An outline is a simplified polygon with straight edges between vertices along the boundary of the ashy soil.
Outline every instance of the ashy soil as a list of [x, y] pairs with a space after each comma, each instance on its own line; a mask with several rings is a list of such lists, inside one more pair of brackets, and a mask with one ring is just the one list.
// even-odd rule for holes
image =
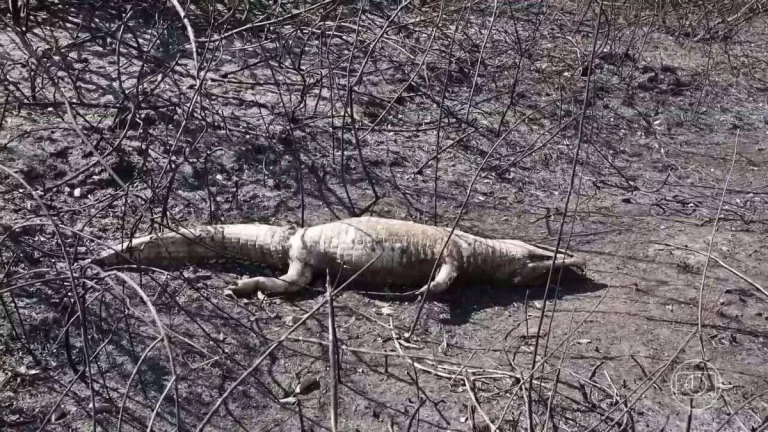
[[[32, 3], [19, 20], [6, 13], [0, 26], [0, 307], [0, 430], [136, 430], [328, 430], [353, 431], [486, 431], [493, 430], [756, 431], [768, 428], [768, 169], [768, 34], [761, 2], [642, 3], [559, 2], [375, 3], [223, 2], [214, 11], [197, 1], [187, 8], [188, 28], [170, 2], [80, 3]], [[588, 260], [583, 274], [554, 275], [549, 287], [461, 285], [425, 302], [404, 294], [416, 287], [394, 287], [386, 292], [357, 285], [334, 296], [331, 326], [324, 279], [300, 295], [233, 300], [222, 293], [237, 278], [277, 274], [254, 263], [233, 260], [168, 268], [96, 268], [85, 261], [107, 246], [135, 236], [198, 224], [251, 222], [309, 225], [366, 214], [450, 226], [472, 233], [566, 248]]]

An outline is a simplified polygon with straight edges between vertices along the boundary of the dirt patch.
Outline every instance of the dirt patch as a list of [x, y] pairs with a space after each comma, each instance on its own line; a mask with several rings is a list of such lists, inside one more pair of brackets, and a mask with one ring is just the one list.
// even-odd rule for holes
[[[586, 278], [565, 278], [549, 288], [460, 286], [427, 303], [412, 338], [404, 340], [419, 307], [417, 299], [386, 295], [358, 286], [335, 297], [334, 308], [339, 361], [336, 410], [339, 430], [714, 430], [762, 430], [768, 418], [768, 296], [755, 286], [767, 287], [768, 183], [766, 133], [766, 31], [760, 11], [741, 4], [702, 19], [696, 8], [648, 10], [641, 1], [627, 6], [561, 3], [445, 4], [308, 4], [235, 6], [210, 10], [194, 1], [189, 13], [197, 55], [178, 12], [138, 2], [120, 6], [31, 4], [28, 18], [0, 29], [0, 78], [4, 91], [0, 127], [0, 239], [2, 317], [0, 324], [0, 429], [13, 430], [148, 430], [226, 430], [318, 430], [331, 428], [332, 394], [328, 348], [329, 310], [324, 304], [286, 337], [288, 330], [324, 301], [324, 280], [300, 296], [232, 301], [222, 293], [236, 278], [270, 273], [269, 268], [230, 262], [105, 274], [82, 263], [106, 245], [170, 226], [246, 222], [312, 225], [362, 213], [450, 226], [463, 208], [458, 228], [479, 235], [555, 245], [562, 224], [561, 246], [588, 259]], [[701, 390], [700, 397], [685, 399], [685, 390]]]

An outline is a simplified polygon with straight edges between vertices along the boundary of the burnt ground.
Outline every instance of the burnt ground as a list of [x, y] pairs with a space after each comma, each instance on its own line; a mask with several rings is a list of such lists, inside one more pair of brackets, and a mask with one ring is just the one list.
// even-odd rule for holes
[[[149, 430], [197, 430], [211, 412], [206, 430], [330, 430], [333, 392], [328, 353], [328, 306], [321, 306], [291, 333], [287, 331], [323, 302], [324, 280], [302, 296], [231, 301], [221, 291], [236, 278], [271, 272], [246, 262], [107, 273], [81, 264], [107, 243], [183, 225], [245, 222], [314, 224], [365, 213], [450, 226], [463, 208], [459, 228], [476, 234], [555, 245], [562, 222], [562, 246], [587, 258], [586, 275], [554, 281], [546, 299], [544, 287], [456, 286], [443, 297], [427, 301], [413, 336], [402, 340], [418, 312], [418, 300], [354, 287], [333, 299], [339, 359], [338, 430], [491, 430], [488, 419], [501, 430], [764, 430], [768, 416], [768, 294], [758, 288], [768, 286], [768, 212], [767, 77], [768, 34], [760, 2], [605, 3], [592, 2], [470, 3], [389, 4], [283, 3], [209, 11], [198, 1], [188, 10], [198, 58], [174, 7], [154, 11], [152, 2], [31, 4], [26, 21], [5, 13], [0, 30], [0, 81], [4, 90], [0, 132], [0, 269], [0, 430]], [[687, 400], [683, 391], [695, 385], [699, 393]], [[702, 358], [711, 369], [690, 366]]]

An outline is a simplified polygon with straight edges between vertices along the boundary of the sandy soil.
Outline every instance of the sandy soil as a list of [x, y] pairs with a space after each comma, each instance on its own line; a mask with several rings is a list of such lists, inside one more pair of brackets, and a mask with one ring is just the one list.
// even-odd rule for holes
[[[614, 9], [598, 23], [596, 5], [505, 3], [498, 7], [456, 3], [404, 6], [372, 2], [359, 17], [357, 6], [295, 3], [253, 10], [247, 19], [218, 10], [213, 28], [199, 12], [191, 24], [197, 37], [197, 70], [185, 28], [171, 7], [157, 15], [137, 3], [125, 26], [118, 26], [117, 8], [38, 6], [25, 36], [5, 24], [0, 30], [0, 82], [4, 88], [0, 133], [0, 342], [0, 430], [148, 430], [197, 430], [210, 412], [206, 430], [329, 430], [332, 393], [328, 352], [328, 308], [324, 305], [284, 339], [285, 332], [323, 301], [324, 280], [302, 296], [232, 301], [221, 294], [235, 278], [272, 273], [254, 264], [226, 262], [105, 275], [79, 264], [109, 243], [171, 226], [252, 221], [311, 225], [362, 213], [451, 226], [473, 184], [458, 227], [474, 234], [554, 245], [562, 222], [562, 246], [587, 258], [586, 278], [565, 278], [544, 297], [544, 287], [457, 286], [444, 296], [427, 302], [411, 340], [402, 341], [417, 313], [419, 301], [356, 288], [342, 292], [333, 302], [339, 347], [338, 430], [493, 430], [488, 421], [501, 430], [763, 430], [768, 422], [768, 293], [759, 290], [768, 286], [768, 183], [766, 26], [759, 14], [724, 34], [716, 19], [698, 20], [694, 7], [687, 18]], [[231, 35], [224, 34], [256, 19], [277, 21]], [[686, 400], [684, 390], [698, 383], [699, 394]], [[276, 341], [283, 341], [252, 370], [253, 365]], [[223, 38], [204, 42], [209, 27]], [[41, 24], [44, 16], [55, 17], [61, 25]]]

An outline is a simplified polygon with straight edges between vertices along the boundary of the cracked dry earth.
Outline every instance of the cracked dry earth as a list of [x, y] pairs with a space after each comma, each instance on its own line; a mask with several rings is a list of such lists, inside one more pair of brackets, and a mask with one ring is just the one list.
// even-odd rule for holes
[[[110, 127], [115, 99], [114, 50], [87, 43], [79, 54], [88, 62], [57, 65], [64, 95], [77, 103], [78, 125], [115, 174], [130, 185], [126, 195], [63, 116], [66, 109], [47, 87], [36, 100], [9, 99], [0, 134], [0, 220], [2, 227], [0, 289], [0, 430], [118, 430], [195, 430], [211, 412], [206, 430], [325, 430], [330, 427], [331, 387], [328, 353], [328, 307], [322, 306], [286, 337], [286, 332], [324, 301], [325, 281], [316, 281], [313, 292], [285, 298], [227, 299], [222, 292], [236, 278], [273, 273], [252, 263], [225, 262], [101, 275], [97, 269], [68, 268], [63, 254], [76, 263], [135, 231], [139, 236], [162, 225], [251, 222], [313, 224], [348, 217], [375, 200], [368, 178], [382, 198], [369, 208], [369, 214], [432, 223], [435, 201], [441, 226], [453, 224], [474, 174], [489, 151], [499, 123], [507, 134], [478, 175], [458, 228], [475, 234], [554, 245], [563, 219], [562, 245], [588, 259], [586, 278], [568, 277], [554, 283], [547, 299], [542, 287], [461, 286], [426, 304], [413, 336], [403, 341], [420, 305], [417, 299], [403, 297], [354, 286], [334, 298], [335, 332], [339, 345], [338, 430], [489, 430], [488, 421], [504, 430], [590, 430], [686, 430], [747, 431], [765, 427], [768, 416], [768, 300], [768, 271], [766, 104], [761, 80], [767, 70], [756, 58], [768, 54], [765, 29], [755, 24], [728, 42], [700, 42], [655, 30], [645, 32], [642, 46], [631, 46], [633, 62], [598, 55], [593, 74], [555, 73], [569, 55], [556, 34], [570, 34], [581, 12], [569, 9], [545, 22], [528, 57], [539, 63], [525, 66], [515, 107], [503, 121], [517, 50], [509, 46], [513, 17], [500, 13], [473, 90], [472, 123], [463, 122], [479, 48], [492, 16], [477, 9], [457, 36], [463, 49], [453, 66], [441, 61], [451, 37], [439, 33], [425, 70], [406, 86], [430, 32], [415, 19], [435, 20], [436, 12], [427, 8], [397, 17], [402, 38], [388, 37], [372, 58], [352, 98], [363, 136], [359, 155], [348, 122], [342, 128], [341, 105], [321, 85], [308, 89], [308, 103], [288, 117], [284, 103], [301, 92], [296, 70], [285, 68], [279, 91], [263, 56], [280, 50], [273, 39], [258, 39], [262, 51], [241, 49], [254, 42], [231, 38], [218, 48], [205, 89], [187, 121], [182, 120], [194, 91], [190, 54], [181, 57], [167, 80], [159, 80], [147, 105], [168, 106], [141, 112], [142, 127]], [[303, 55], [344, 75], [352, 29], [339, 26], [337, 39], [308, 41], [329, 57], [307, 49]], [[4, 79], [26, 89], [27, 73], [15, 33], [0, 30]], [[446, 99], [441, 148], [469, 133], [468, 138], [440, 154], [436, 195], [434, 153], [441, 89], [446, 75], [452, 80]], [[688, 412], [683, 394], [697, 376], [713, 378]], [[581, 140], [577, 119], [589, 79], [593, 88]], [[80, 69], [84, 81], [77, 95], [63, 78], [67, 67]], [[579, 161], [567, 213], [562, 219], [577, 147]], [[591, 29], [572, 40], [590, 53]], [[555, 105], [557, 78], [571, 95]], [[241, 383], [237, 381], [277, 341], [281, 341]], [[137, 76], [137, 64], [122, 64], [124, 79]], [[373, 125], [391, 100], [397, 100], [381, 124]], [[704, 358], [712, 369], [696, 369], [690, 361]], [[520, 32], [532, 35], [531, 21], [521, 20]], [[627, 47], [608, 45], [601, 52], [618, 53]], [[360, 68], [366, 51], [351, 56]], [[372, 13], [368, 19], [383, 26], [384, 18]], [[87, 313], [82, 321], [74, 293]], [[528, 386], [535, 353], [536, 374]], [[540, 114], [516, 123], [536, 109]]]

